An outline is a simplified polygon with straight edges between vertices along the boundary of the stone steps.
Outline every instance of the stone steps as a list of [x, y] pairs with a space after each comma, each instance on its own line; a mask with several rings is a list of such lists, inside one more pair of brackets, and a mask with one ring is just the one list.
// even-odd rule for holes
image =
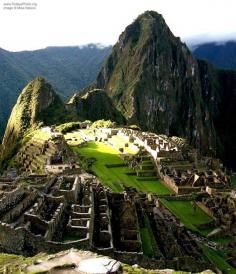
[[136, 170], [137, 176], [140, 177], [153, 177], [157, 175], [157, 172], [154, 170], [150, 170], [146, 171], [145, 169], [145, 171], [141, 170]]
[[153, 170], [154, 168], [154, 166], [152, 165], [142, 165], [142, 164], [139, 166], [140, 170], [146, 170], [144, 171], [149, 170]]

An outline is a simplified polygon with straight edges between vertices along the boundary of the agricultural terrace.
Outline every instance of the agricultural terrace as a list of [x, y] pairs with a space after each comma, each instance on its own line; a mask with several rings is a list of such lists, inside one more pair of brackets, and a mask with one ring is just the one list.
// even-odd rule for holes
[[87, 142], [84, 146], [80, 147], [72, 147], [73, 151], [87, 158], [87, 159], [92, 158], [96, 159], [91, 168], [92, 172], [102, 181], [102, 183], [110, 188], [115, 192], [123, 192], [123, 185], [129, 187], [133, 187], [140, 191], [145, 193], [166, 194], [170, 194], [171, 192], [158, 178], [152, 177], [137, 177], [135, 172], [131, 169], [126, 166], [124, 162], [119, 156], [119, 152], [110, 146], [110, 145], [99, 142]]

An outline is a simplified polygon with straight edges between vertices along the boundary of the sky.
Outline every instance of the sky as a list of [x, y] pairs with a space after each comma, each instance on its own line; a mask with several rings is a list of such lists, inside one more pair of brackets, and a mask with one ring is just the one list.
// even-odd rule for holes
[[[184, 41], [190, 43], [197, 43], [209, 41], [222, 41], [231, 39], [236, 40], [236, 0], [22, 0], [0, 0], [0, 47], [11, 51], [32, 50], [42, 48], [49, 46], [74, 46], [92, 43], [100, 43], [106, 45], [112, 45], [116, 43], [120, 34], [125, 28], [129, 24], [140, 14], [147, 10], [154, 10], [162, 14], [166, 22], [175, 36], [179, 36]], [[24, 3], [37, 3], [36, 9], [13, 9], [15, 10], [3, 9], [10, 6], [17, 7], [11, 3], [21, 3], [24, 7]]]

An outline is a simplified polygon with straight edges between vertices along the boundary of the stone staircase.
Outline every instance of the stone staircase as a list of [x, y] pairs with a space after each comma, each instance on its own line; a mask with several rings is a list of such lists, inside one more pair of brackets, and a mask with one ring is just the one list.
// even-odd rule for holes
[[15, 158], [15, 161], [16, 165], [21, 173], [24, 172], [28, 172], [32, 173], [36, 172], [39, 173], [43, 173], [44, 171], [44, 165], [46, 164], [47, 158], [48, 158], [56, 152], [56, 148], [53, 144], [52, 142], [46, 142], [41, 140], [33, 139], [31, 141], [27, 142], [27, 144], [20, 149]]

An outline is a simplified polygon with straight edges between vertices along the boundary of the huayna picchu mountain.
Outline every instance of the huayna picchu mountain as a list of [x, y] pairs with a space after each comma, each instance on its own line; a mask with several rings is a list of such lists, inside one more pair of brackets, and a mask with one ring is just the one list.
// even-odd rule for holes
[[104, 88], [112, 99], [117, 107], [125, 116], [129, 123], [138, 123], [145, 130], [155, 131], [161, 133], [180, 136], [188, 136], [191, 142], [202, 146], [203, 144], [212, 146], [212, 140], [204, 140], [209, 130], [212, 132], [211, 124], [207, 121], [208, 111], [204, 106], [201, 94], [201, 85], [198, 68], [198, 63], [192, 56], [186, 45], [172, 34], [161, 15], [154, 12], [146, 12], [136, 19], [121, 35], [118, 42], [114, 47], [112, 52], [97, 78], [97, 88]]
[[195, 59], [186, 45], [173, 35], [161, 15], [153, 11], [147, 11], [141, 15], [130, 25], [123, 32], [97, 77], [96, 83], [93, 87], [104, 89], [117, 108], [125, 117], [129, 124], [138, 124], [144, 130], [149, 130], [154, 132], [187, 137], [191, 143], [205, 153], [215, 154], [223, 159], [229, 165], [236, 165], [230, 155], [236, 154], [236, 148], [231, 141], [235, 138], [235, 103], [236, 73], [218, 70], [204, 62]]

